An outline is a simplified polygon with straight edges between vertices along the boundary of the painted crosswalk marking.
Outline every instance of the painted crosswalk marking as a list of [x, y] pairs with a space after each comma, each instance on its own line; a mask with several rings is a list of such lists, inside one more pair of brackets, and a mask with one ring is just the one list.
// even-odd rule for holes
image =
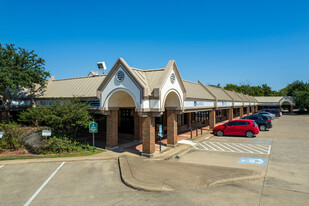
[[4, 165], [0, 165], [0, 168], [4, 167]]
[[228, 152], [241, 153], [260, 154], [270, 154], [271, 146], [272, 145], [266, 145], [241, 143], [233, 143], [215, 142], [214, 142], [205, 141], [197, 143], [196, 141], [194, 145], [192, 145], [194, 149], [199, 150], [203, 150], [221, 152]]

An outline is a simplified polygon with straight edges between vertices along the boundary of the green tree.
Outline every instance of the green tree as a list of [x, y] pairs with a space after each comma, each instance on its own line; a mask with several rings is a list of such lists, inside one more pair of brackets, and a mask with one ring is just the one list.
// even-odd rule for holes
[[21, 122], [35, 126], [37, 124], [41, 126], [49, 126], [54, 130], [59, 133], [65, 134], [69, 137], [75, 137], [81, 129], [87, 128], [91, 120], [91, 116], [88, 111], [89, 105], [80, 101], [77, 97], [72, 99], [68, 99], [54, 100], [50, 106], [41, 106], [29, 108], [25, 111], [21, 112], [19, 119]]
[[292, 96], [293, 96], [297, 106], [304, 106], [308, 108], [309, 108], [309, 82], [298, 81], [294, 81], [294, 82], [290, 84], [285, 88], [279, 91], [285, 95]]
[[247, 94], [253, 96], [277, 96], [281, 95], [276, 91], [274, 91], [266, 84], [262, 84], [262, 86], [252, 86], [248, 84], [244, 84], [239, 86], [234, 84], [226, 84], [226, 85], [224, 88], [224, 89], [241, 93]]
[[32, 51], [29, 51], [19, 47], [17, 48], [12, 44], [8, 45], [7, 43], [4, 48], [0, 43], [0, 93], [3, 97], [4, 114], [6, 115], [5, 119], [8, 119], [8, 114], [13, 96], [17, 94], [21, 90], [25, 88], [29, 90], [29, 95], [32, 100], [35, 94], [40, 91], [45, 87], [46, 79], [50, 76], [49, 72], [45, 71], [45, 61]]

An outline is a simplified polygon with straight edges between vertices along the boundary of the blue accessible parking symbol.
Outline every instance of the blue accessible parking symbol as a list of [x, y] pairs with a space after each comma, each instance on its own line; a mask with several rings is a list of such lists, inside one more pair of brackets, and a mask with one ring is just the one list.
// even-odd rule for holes
[[238, 163], [251, 164], [265, 165], [266, 163], [266, 158], [257, 158], [245, 157], [241, 157], [239, 161], [238, 162]]

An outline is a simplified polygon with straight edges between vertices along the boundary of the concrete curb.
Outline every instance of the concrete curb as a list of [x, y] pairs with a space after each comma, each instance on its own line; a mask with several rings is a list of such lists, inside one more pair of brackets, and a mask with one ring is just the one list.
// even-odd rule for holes
[[[205, 188], [220, 185], [234, 183], [232, 182], [249, 181], [264, 178], [265, 174], [259, 174], [253, 171], [251, 175], [245, 174], [241, 177], [234, 177], [226, 178], [226, 175], [221, 176], [223, 177], [217, 176], [221, 179], [212, 178], [211, 176], [207, 177], [201, 173], [193, 174], [193, 176], [187, 176], [175, 177], [172, 175], [166, 179], [158, 178], [158, 182], [146, 182], [150, 176], [143, 180], [143, 177], [135, 177], [131, 168], [130, 163], [127, 156], [119, 156], [118, 160], [120, 175], [122, 182], [129, 187], [139, 190], [156, 192], [180, 190], [188, 186], [190, 188]], [[149, 168], [150, 165], [146, 166], [142, 163], [140, 168], [136, 168], [146, 172], [145, 174], [151, 174]], [[221, 168], [219, 167], [215, 168], [211, 166], [205, 166], [206, 172], [211, 170]], [[156, 179], [156, 175], [163, 175], [162, 174], [154, 172], [152, 179]], [[158, 160], [143, 159], [147, 161], [153, 161], [157, 162]], [[188, 164], [188, 166], [194, 166], [197, 164]], [[229, 168], [220, 167], [224, 170]], [[233, 173], [234, 168], [230, 168]], [[159, 160], [159, 161], [166, 162], [165, 160]], [[174, 168], [175, 164], [171, 167]], [[210, 174], [215, 174], [214, 172]], [[198, 165], [199, 168], [201, 165]], [[214, 181], [210, 180], [213, 179]]]
[[161, 184], [150, 184], [137, 180], [132, 173], [130, 166], [127, 159], [127, 156], [120, 156], [118, 159], [118, 160], [120, 175], [122, 182], [129, 187], [133, 188], [134, 189], [148, 191], [160, 192], [165, 191], [172, 191], [175, 189], [171, 188], [170, 188]]

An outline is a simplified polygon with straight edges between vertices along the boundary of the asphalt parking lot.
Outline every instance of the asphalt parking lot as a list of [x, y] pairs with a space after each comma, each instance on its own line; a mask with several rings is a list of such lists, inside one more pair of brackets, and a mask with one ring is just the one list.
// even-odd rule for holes
[[[135, 190], [121, 183], [117, 160], [102, 160], [63, 162], [55, 162], [0, 165], [0, 205], [146, 205], [269, 205], [307, 205], [309, 200], [309, 135], [309, 116], [284, 116], [274, 121], [274, 126], [269, 132], [262, 132], [255, 138], [233, 137], [212, 137], [207, 139], [191, 151], [177, 160], [168, 160], [201, 164], [246, 168], [262, 171], [267, 175], [264, 179], [242, 182], [236, 182], [229, 184], [200, 189], [187, 189], [168, 192], [147, 192]], [[266, 161], [264, 165], [258, 161], [240, 162], [241, 157], [262, 159]]]

